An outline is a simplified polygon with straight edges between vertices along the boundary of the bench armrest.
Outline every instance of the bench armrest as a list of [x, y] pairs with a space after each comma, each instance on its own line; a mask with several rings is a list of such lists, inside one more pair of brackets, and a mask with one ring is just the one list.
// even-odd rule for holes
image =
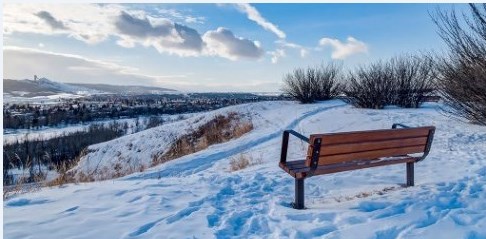
[[[422, 161], [425, 157], [429, 154], [435, 131], [435, 127], [431, 127], [431, 128], [427, 137], [427, 143], [423, 154], [421, 157], [417, 158], [416, 162]], [[408, 128], [412, 128], [412, 127], [402, 124], [398, 123], [394, 123], [392, 126], [392, 129], [396, 129], [397, 127]]]
[[425, 159], [429, 153], [431, 148], [431, 147], [435, 132], [435, 127], [432, 127], [429, 131], [427, 142], [424, 153], [416, 162], [419, 162]]
[[287, 151], [288, 147], [289, 135], [291, 134], [303, 141], [304, 141], [307, 143], [309, 143], [309, 138], [306, 137], [301, 134], [300, 134], [293, 130], [284, 130], [283, 135], [282, 142], [281, 155], [280, 159], [280, 163], [285, 164], [287, 159]]
[[392, 129], [396, 129], [397, 127], [408, 128], [412, 128], [409, 126], [407, 126], [403, 124], [399, 123], [395, 123], [392, 125]]
[[309, 142], [309, 138], [308, 138], [301, 134], [293, 130], [284, 130], [284, 135], [287, 131], [287, 133], [291, 134], [300, 139], [303, 141], [305, 141], [307, 143]]

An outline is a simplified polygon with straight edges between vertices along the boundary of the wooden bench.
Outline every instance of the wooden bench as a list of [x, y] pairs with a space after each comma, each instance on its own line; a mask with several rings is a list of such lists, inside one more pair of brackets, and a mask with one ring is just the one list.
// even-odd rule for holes
[[[365, 168], [395, 164], [406, 163], [406, 186], [414, 186], [414, 163], [421, 161], [428, 155], [435, 130], [433, 126], [411, 128], [401, 124], [394, 124], [391, 129], [321, 134], [313, 134], [308, 138], [292, 130], [284, 130], [279, 167], [295, 178], [295, 200], [292, 206], [296, 209], [304, 209], [304, 179], [314, 176]], [[309, 145], [306, 160], [287, 161], [287, 153], [289, 137], [290, 134], [310, 144]]]

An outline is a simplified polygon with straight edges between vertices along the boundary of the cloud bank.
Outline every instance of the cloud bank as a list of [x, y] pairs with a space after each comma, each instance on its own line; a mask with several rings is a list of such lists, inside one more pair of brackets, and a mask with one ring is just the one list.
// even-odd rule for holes
[[[90, 44], [95, 44], [113, 38], [119, 46], [129, 48], [139, 45], [146, 47], [152, 47], [160, 53], [166, 53], [183, 57], [218, 56], [232, 60], [243, 59], [259, 59], [262, 55], [263, 50], [258, 42], [236, 36], [228, 29], [219, 28], [215, 30], [210, 30], [203, 34], [188, 26], [174, 22], [170, 19], [158, 16], [153, 16], [142, 10], [132, 10], [123, 5], [111, 4], [67, 4], [63, 5], [35, 4], [4, 4], [4, 36], [15, 32], [44, 34], [45, 35], [65, 35]], [[180, 18], [184, 18], [179, 12], [159, 10], [159, 12], [175, 15]], [[183, 19], [187, 22], [201, 21], [201, 18], [188, 17]]]

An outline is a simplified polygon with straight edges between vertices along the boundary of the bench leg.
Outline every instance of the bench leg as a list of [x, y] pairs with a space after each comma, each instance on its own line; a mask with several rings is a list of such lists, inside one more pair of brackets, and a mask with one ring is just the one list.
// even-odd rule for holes
[[304, 178], [300, 178], [302, 179], [295, 179], [295, 201], [293, 204], [293, 208], [296, 209], [304, 209]]
[[412, 162], [408, 162], [410, 163], [406, 163], [407, 179], [407, 187], [410, 186], [414, 186], [414, 163]]

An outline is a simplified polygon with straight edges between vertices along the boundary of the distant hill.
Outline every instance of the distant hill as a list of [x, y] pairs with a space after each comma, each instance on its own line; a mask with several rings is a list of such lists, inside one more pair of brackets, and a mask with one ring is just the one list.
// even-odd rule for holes
[[21, 80], [3, 79], [3, 91], [4, 95], [8, 95], [16, 97], [28, 97], [45, 96], [68, 93], [69, 94], [82, 95], [105, 94], [160, 94], [177, 92], [174, 90], [165, 88], [141, 86], [125, 86], [102, 84], [72, 84], [56, 82], [45, 78], [42, 78], [36, 81], [30, 80]]
[[122, 94], [161, 94], [171, 92], [176, 92], [176, 90], [165, 88], [156, 87], [142, 86], [135, 86], [129, 85], [131, 86], [119, 85], [97, 84], [71, 84], [71, 85], [83, 87], [100, 91], [109, 93]]

